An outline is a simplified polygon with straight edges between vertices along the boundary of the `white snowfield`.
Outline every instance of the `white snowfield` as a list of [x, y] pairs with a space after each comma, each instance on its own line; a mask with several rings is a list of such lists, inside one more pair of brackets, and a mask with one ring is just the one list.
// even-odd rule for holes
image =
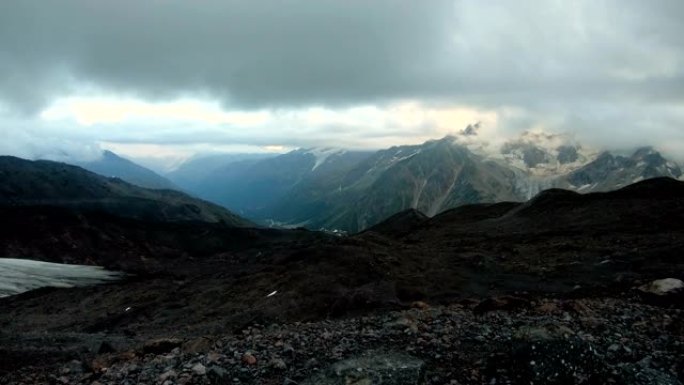
[[67, 288], [79, 286], [86, 286], [120, 279], [124, 274], [105, 270], [101, 267], [95, 266], [73, 265], [18, 259], [0, 258], [0, 297], [4, 297], [43, 287], [58, 287]]

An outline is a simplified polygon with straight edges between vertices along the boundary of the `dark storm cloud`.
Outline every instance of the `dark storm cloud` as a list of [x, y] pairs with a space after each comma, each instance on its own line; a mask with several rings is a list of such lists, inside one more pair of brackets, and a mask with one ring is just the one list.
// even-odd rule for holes
[[[334, 109], [363, 105], [385, 107], [406, 99], [427, 106], [462, 106], [480, 111], [501, 113], [497, 128], [506, 136], [534, 126], [573, 132], [604, 147], [667, 143], [676, 151], [684, 153], [684, 27], [684, 2], [677, 0], [584, 0], [572, 1], [542, 0], [500, 1], [318, 0], [241, 1], [219, 0], [191, 1], [183, 0], [8, 0], [0, 2], [0, 107], [3, 126], [22, 113], [28, 118], [55, 100], [75, 94], [124, 95], [151, 101], [193, 97], [219, 100], [227, 110], [288, 110], [318, 106]], [[172, 134], [155, 127], [124, 126], [83, 129], [91, 140], [145, 141], [153, 144], [184, 140], [209, 143], [218, 140], [260, 144], [272, 137], [296, 146], [312, 138], [348, 139], [349, 143], [384, 137], [416, 137], [421, 133], [442, 132], [433, 127], [398, 128], [393, 125], [352, 129], [328, 124], [303, 130], [277, 121], [251, 135], [238, 127], [208, 128], [206, 134], [180, 128]], [[519, 112], [507, 116], [508, 108]]]
[[429, 63], [439, 61], [440, 48], [446, 45], [448, 23], [454, 10], [448, 2], [434, 1], [427, 6], [408, 1], [304, 1], [290, 0], [274, 2], [234, 1], [41, 1], [5, 1], [0, 7], [0, 34], [4, 74], [11, 74], [3, 82], [4, 95], [21, 104], [35, 105], [78, 82], [140, 94], [147, 97], [172, 97], [179, 94], [207, 91], [235, 104], [268, 106], [309, 103], [348, 102], [378, 97], [408, 96], [407, 91], [417, 88], [432, 71]]
[[401, 98], [448, 99], [480, 104], [535, 103], [550, 98], [560, 101], [581, 96], [594, 97], [682, 100], [682, 47], [684, 4], [680, 1], [615, 1], [568, 2], [546, 1], [499, 2], [378, 0], [372, 1], [293, 0], [277, 1], [187, 1], [181, 0], [61, 1], [11, 0], [0, 3], [0, 83], [5, 98], [24, 108], [35, 107], [75, 87], [86, 85], [139, 94], [147, 98], [169, 98], [190, 93], [208, 93], [233, 106], [264, 107], [315, 104], [349, 104]]

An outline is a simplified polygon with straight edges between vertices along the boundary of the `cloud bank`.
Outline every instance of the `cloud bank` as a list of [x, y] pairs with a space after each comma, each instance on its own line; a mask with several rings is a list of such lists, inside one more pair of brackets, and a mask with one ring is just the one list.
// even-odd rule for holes
[[[353, 147], [382, 147], [400, 142], [409, 143], [461, 130], [469, 123], [482, 120], [492, 140], [533, 128], [570, 132], [600, 147], [620, 147], [653, 144], [673, 154], [684, 153], [684, 30], [684, 3], [677, 0], [523, 1], [435, 1], [381, 0], [374, 1], [288, 0], [273, 2], [206, 0], [198, 3], [180, 0], [148, 1], [25, 0], [0, 2], [0, 122], [0, 128], [8, 142], [24, 143], [27, 135], [49, 137], [90, 146], [103, 142], [167, 145], [281, 146], [342, 145]], [[19, 147], [7, 143], [0, 150], [9, 151]]]

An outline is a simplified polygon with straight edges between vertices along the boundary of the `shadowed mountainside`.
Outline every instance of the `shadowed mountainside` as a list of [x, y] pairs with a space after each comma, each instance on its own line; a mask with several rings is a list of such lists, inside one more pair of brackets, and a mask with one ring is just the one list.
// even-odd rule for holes
[[250, 223], [219, 206], [174, 190], [159, 190], [147, 189], [129, 184], [117, 178], [108, 178], [85, 170], [79, 167], [51, 161], [30, 161], [3, 155], [0, 159], [0, 206], [46, 206], [67, 207], [79, 210], [95, 210], [107, 212], [120, 216], [153, 221], [197, 221], [222, 222], [235, 226], [246, 226]]

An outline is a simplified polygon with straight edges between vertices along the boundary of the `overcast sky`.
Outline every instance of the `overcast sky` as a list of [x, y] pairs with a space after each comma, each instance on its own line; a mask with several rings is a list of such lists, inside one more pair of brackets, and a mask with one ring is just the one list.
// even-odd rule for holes
[[106, 147], [137, 157], [173, 157], [208, 151], [275, 151], [297, 147], [324, 146], [376, 148], [419, 142], [462, 130], [469, 123], [482, 122], [482, 138], [493, 143], [531, 129], [573, 133], [579, 139], [599, 148], [621, 148], [650, 144], [684, 161], [684, 3], [680, 0], [469, 1], [333, 0], [224, 1], [150, 0], [4, 0], [0, 4], [0, 153], [32, 157], [54, 157], [64, 152], [86, 156]]

